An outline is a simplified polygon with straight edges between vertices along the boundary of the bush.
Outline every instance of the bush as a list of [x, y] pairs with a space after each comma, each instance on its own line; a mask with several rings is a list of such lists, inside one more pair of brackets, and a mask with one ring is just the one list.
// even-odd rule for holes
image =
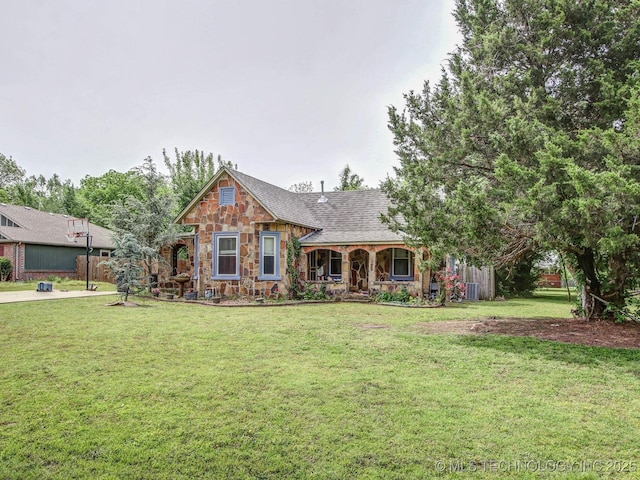
[[394, 292], [380, 292], [375, 298], [376, 303], [387, 303], [392, 302], [405, 303], [405, 304], [414, 302], [413, 296], [412, 298], [405, 286], [400, 291]]
[[305, 300], [326, 300], [327, 298], [326, 289], [326, 285], [324, 284], [321, 285], [320, 290], [316, 290], [313, 284], [306, 284], [305, 289], [301, 297]]
[[510, 270], [505, 268], [496, 270], [497, 296], [521, 296], [526, 297], [532, 295], [537, 286], [537, 283], [540, 277], [540, 272], [534, 266], [533, 260], [521, 262]]
[[8, 258], [4, 257], [0, 257], [0, 281], [7, 281], [9, 278], [11, 274], [13, 267], [12, 263]]

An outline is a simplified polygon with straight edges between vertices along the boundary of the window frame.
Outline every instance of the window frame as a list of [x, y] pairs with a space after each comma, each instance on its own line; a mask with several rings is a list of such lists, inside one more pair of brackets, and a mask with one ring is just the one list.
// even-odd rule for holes
[[[212, 280], [240, 280], [240, 236], [239, 232], [215, 232], [213, 240]], [[235, 274], [219, 274], [219, 241], [225, 238], [235, 238]]]
[[[328, 262], [327, 271], [325, 275], [326, 277], [330, 277], [335, 280], [342, 280], [342, 261], [343, 257], [342, 252], [337, 251], [329, 249]], [[340, 260], [340, 272], [336, 274], [333, 270], [332, 265], [333, 260]]]
[[[404, 281], [413, 280], [414, 277], [412, 267], [412, 253], [410, 250], [402, 248], [393, 248], [391, 258], [391, 266], [390, 279]], [[407, 256], [406, 258], [407, 264], [407, 275], [399, 275], [395, 273], [396, 267], [396, 255], [397, 251], [406, 252]], [[400, 258], [397, 260], [405, 260], [405, 258]]]
[[222, 206], [235, 205], [235, 185], [230, 187], [220, 187], [220, 194], [219, 205]]
[[[280, 232], [265, 231], [261, 231], [259, 241], [259, 271], [258, 280], [281, 280], [280, 261]], [[274, 258], [274, 270], [273, 274], [270, 273], [266, 274], [264, 273], [265, 261], [264, 262], [265, 253], [264, 242], [266, 238], [273, 238], [274, 244], [274, 250], [273, 254]]]

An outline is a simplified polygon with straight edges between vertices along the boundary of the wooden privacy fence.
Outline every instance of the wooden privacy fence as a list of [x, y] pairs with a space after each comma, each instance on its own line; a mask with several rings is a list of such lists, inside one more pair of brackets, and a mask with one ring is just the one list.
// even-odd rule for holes
[[[94, 256], [89, 256], [89, 281], [96, 282], [106, 282], [115, 283], [115, 279], [113, 277], [109, 268], [105, 265], [98, 265], [104, 260], [109, 258]], [[76, 275], [78, 280], [86, 280], [86, 256], [82, 255], [76, 257]]]
[[461, 265], [462, 268], [461, 275], [463, 282], [476, 283], [478, 284], [478, 296], [480, 300], [493, 300], [495, 297], [495, 275], [493, 267], [486, 266], [479, 268], [473, 266]]

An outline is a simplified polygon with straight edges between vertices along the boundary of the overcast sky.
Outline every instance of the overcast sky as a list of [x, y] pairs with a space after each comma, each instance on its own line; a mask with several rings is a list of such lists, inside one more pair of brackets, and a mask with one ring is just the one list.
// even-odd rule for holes
[[98, 2], [83, 0], [0, 0], [3, 21], [0, 36], [0, 153], [11, 157], [30, 174], [57, 175], [78, 185], [84, 175], [98, 176], [112, 169], [123, 172], [138, 165], [149, 155], [163, 168], [162, 151], [199, 149], [234, 162], [242, 172], [285, 188], [300, 181], [312, 181], [317, 191], [323, 179], [328, 190], [336, 186], [339, 171], [347, 164], [371, 186], [377, 186], [397, 162], [387, 124], [387, 106], [403, 106], [402, 93], [421, 89], [424, 79], [437, 80], [447, 56], [459, 41], [452, 16], [453, 0], [113, 0]]

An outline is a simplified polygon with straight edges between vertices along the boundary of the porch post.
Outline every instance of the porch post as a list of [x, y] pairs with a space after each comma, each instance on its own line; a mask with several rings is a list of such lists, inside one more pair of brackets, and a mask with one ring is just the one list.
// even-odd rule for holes
[[367, 288], [370, 293], [372, 292], [372, 288], [374, 287], [374, 283], [376, 279], [377, 262], [376, 255], [376, 251], [375, 247], [368, 247], [367, 249], [369, 258], [368, 265], [368, 283]]
[[349, 258], [349, 254], [346, 247], [341, 247], [342, 263], [342, 281], [345, 287], [345, 293], [348, 294], [350, 293], [351, 281], [351, 268]]

